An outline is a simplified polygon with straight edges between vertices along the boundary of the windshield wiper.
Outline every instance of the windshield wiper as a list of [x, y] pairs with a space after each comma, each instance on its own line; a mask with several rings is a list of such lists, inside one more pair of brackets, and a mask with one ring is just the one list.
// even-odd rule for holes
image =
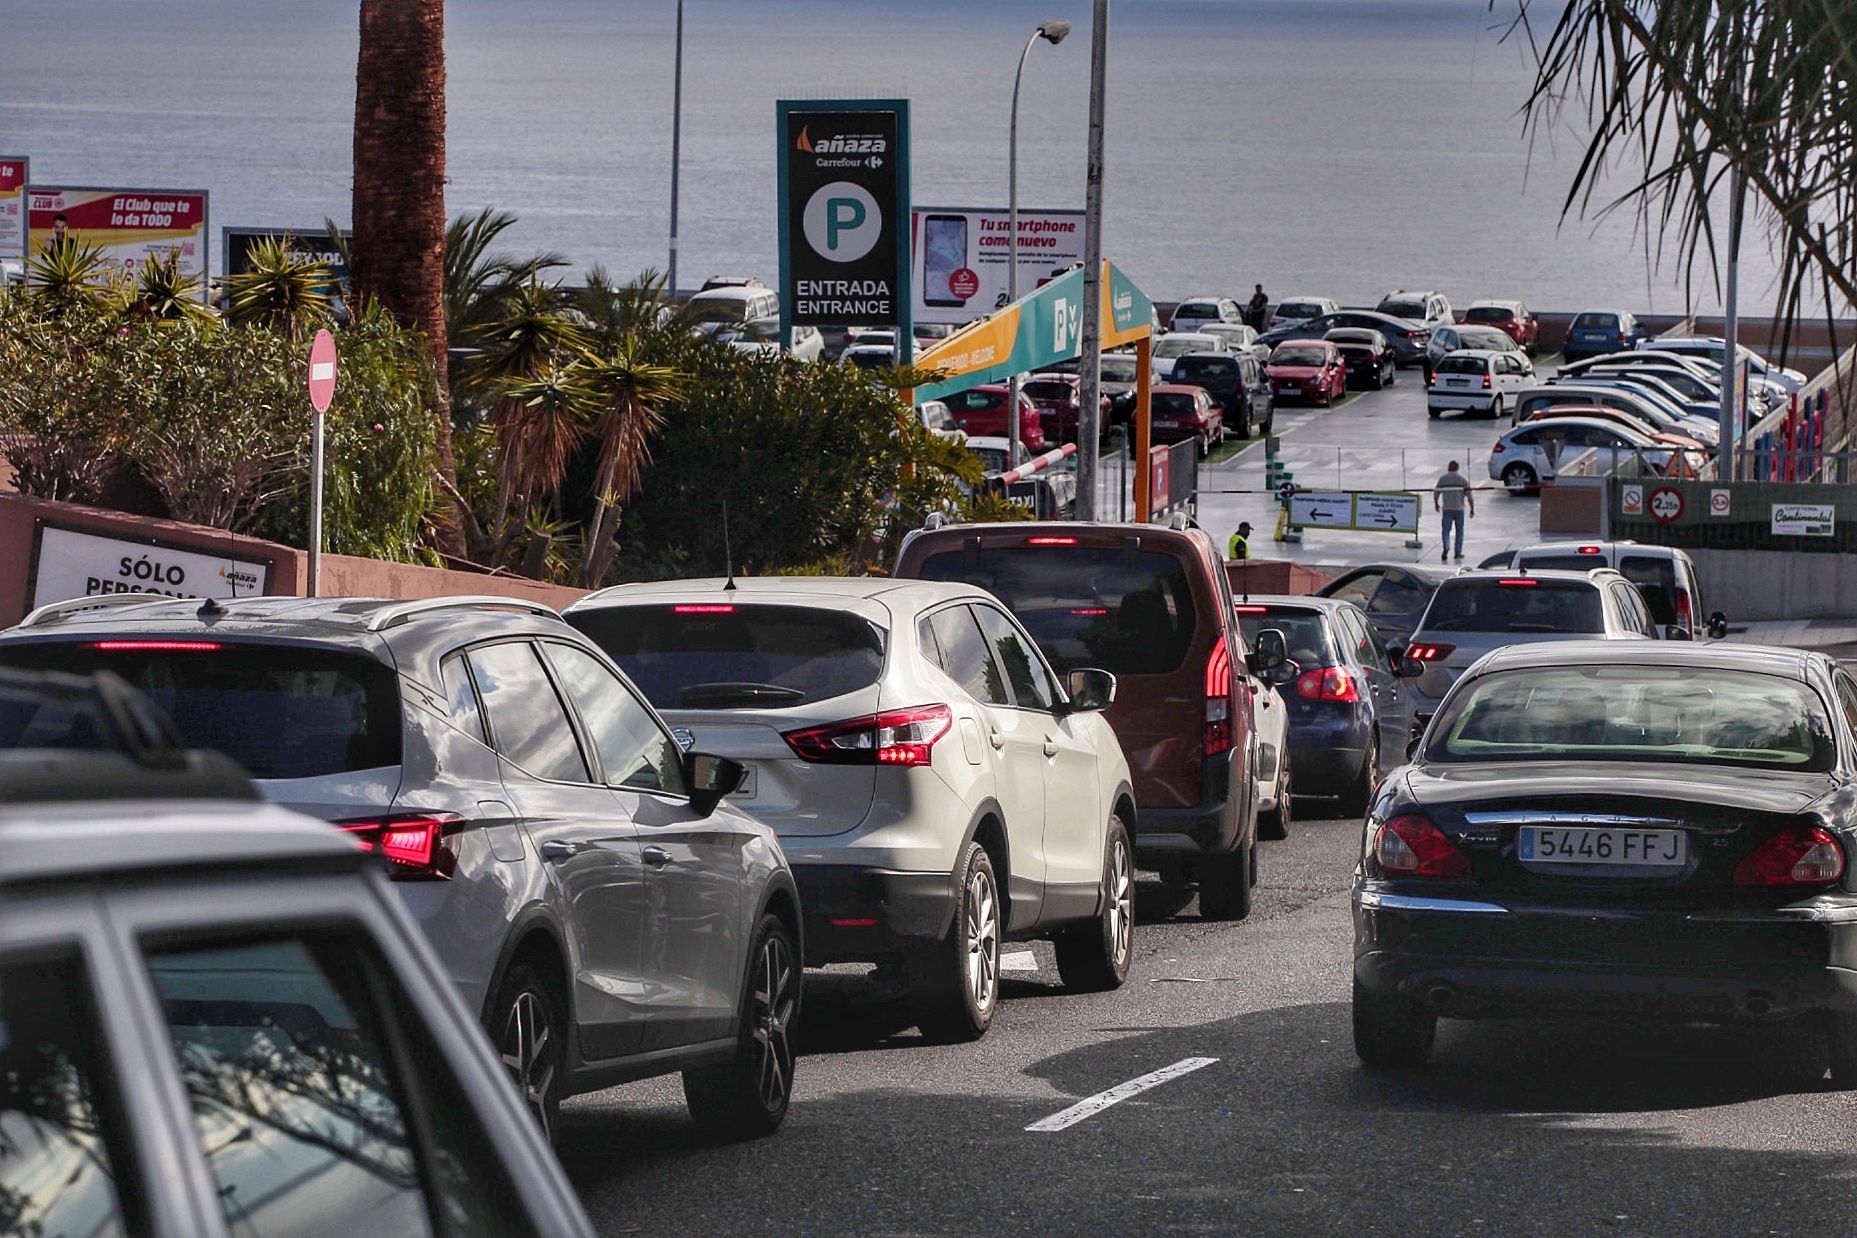
[[693, 708], [723, 708], [766, 704], [775, 705], [798, 703], [807, 697], [803, 690], [775, 684], [740, 682], [719, 682], [686, 686], [680, 693], [680, 705]]

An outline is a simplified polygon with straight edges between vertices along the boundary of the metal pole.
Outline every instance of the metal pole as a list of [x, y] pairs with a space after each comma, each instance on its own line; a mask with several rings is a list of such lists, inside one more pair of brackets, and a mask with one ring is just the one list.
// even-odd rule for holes
[[679, 238], [679, 187], [680, 165], [681, 89], [683, 57], [684, 0], [678, 0], [676, 14], [671, 186], [669, 252], [666, 292], [674, 302], [677, 290]]
[[[1008, 304], [1016, 303], [1018, 296], [1018, 253], [1019, 231], [1017, 200], [1017, 125], [1021, 82], [1025, 65], [1033, 46], [1042, 36], [1042, 29], [1034, 32], [1027, 42], [1019, 60], [1013, 87], [1009, 128], [1009, 212]], [[1019, 443], [1021, 434], [1021, 415], [1020, 406], [1021, 376], [1015, 372], [1008, 380], [1008, 459], [1013, 459], [1014, 449], [1009, 445]]]
[[1736, 428], [1740, 392], [1738, 354], [1738, 261], [1744, 192], [1743, 176], [1738, 164], [1731, 177], [1727, 273], [1724, 308], [1724, 353], [1721, 390], [1720, 431], [1717, 465], [1717, 477], [1732, 481], [1737, 474], [1738, 440]]
[[312, 419], [310, 510], [309, 514], [310, 530], [307, 563], [307, 582], [306, 597], [320, 597], [320, 562], [324, 536], [324, 451], [326, 418], [323, 413], [315, 412]]
[[1084, 242], [1084, 288], [1079, 367], [1081, 409], [1079, 427], [1078, 506], [1092, 520], [1097, 518], [1097, 490], [1103, 269], [1101, 228], [1104, 167], [1104, 122], [1109, 0], [1093, 0], [1091, 75]]

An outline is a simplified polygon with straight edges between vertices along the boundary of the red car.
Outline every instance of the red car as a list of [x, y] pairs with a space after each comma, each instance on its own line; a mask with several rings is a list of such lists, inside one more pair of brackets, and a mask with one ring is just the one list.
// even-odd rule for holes
[[1347, 393], [1347, 371], [1345, 360], [1334, 343], [1326, 340], [1295, 339], [1282, 342], [1272, 353], [1266, 369], [1277, 399], [1299, 399], [1308, 403], [1319, 403], [1326, 407]]
[[1158, 384], [1151, 389], [1151, 441], [1156, 444], [1170, 444], [1196, 438], [1200, 456], [1205, 456], [1214, 444], [1224, 441], [1223, 412], [1203, 387], [1183, 384]]
[[[1003, 384], [985, 384], [942, 398], [956, 425], [971, 437], [1005, 437], [1008, 429], [1007, 396], [1009, 388]], [[1020, 442], [1034, 454], [1046, 451], [1048, 443], [1038, 407], [1022, 391], [1020, 395]]]
[[[1059, 374], [1041, 374], [1023, 382], [1021, 390], [1038, 408], [1045, 437], [1048, 441], [1069, 442], [1078, 440], [1081, 410], [1080, 381], [1076, 376]], [[1099, 427], [1105, 428], [1111, 423], [1111, 401], [1107, 396], [1099, 394]]]
[[1463, 312], [1461, 323], [1492, 326], [1505, 331], [1529, 356], [1535, 353], [1539, 330], [1537, 317], [1522, 302], [1511, 300], [1479, 300], [1472, 304]]

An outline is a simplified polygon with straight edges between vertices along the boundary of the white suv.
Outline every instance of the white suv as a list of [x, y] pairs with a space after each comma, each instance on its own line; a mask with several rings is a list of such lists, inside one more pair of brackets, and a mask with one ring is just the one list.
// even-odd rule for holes
[[971, 1039], [986, 1032], [998, 1001], [1001, 938], [1052, 937], [1062, 979], [1078, 989], [1115, 988], [1126, 978], [1132, 944], [1132, 779], [1116, 736], [1099, 712], [1114, 700], [1114, 676], [1083, 668], [1059, 680], [1026, 630], [990, 594], [969, 585], [870, 578], [768, 578], [623, 585], [601, 591], [569, 608], [565, 618], [613, 657], [674, 727], [687, 728], [699, 748], [729, 755], [749, 770], [733, 801], [777, 830], [801, 891], [809, 965], [856, 961], [905, 964], [919, 1026], [936, 1039]]

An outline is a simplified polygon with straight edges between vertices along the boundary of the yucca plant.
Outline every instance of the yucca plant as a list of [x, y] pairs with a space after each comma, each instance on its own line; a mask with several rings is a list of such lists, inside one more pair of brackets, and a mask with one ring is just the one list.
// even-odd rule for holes
[[229, 301], [225, 316], [236, 325], [259, 324], [273, 329], [297, 342], [334, 320], [330, 294], [334, 279], [329, 263], [303, 255], [292, 248], [288, 238], [268, 237], [260, 239], [249, 252], [250, 269], [227, 278]]
[[151, 256], [142, 265], [136, 275], [129, 311], [136, 315], [158, 321], [178, 321], [211, 318], [213, 313], [200, 298], [201, 281], [200, 277], [181, 271], [179, 251], [171, 249], [167, 254]]
[[511, 525], [511, 510], [521, 510], [559, 490], [575, 451], [587, 440], [591, 426], [600, 411], [600, 395], [584, 365], [549, 363], [534, 374], [507, 378], [498, 386], [499, 398], [493, 423], [497, 445], [497, 506], [489, 527], [484, 530], [488, 543], [481, 551], [489, 562], [501, 562], [518, 530]]
[[60, 243], [49, 245], [28, 260], [27, 283], [35, 311], [52, 316], [61, 316], [77, 310], [97, 310], [107, 307], [116, 297], [119, 285], [113, 280], [104, 248], [68, 239]]
[[637, 490], [650, 457], [650, 438], [663, 422], [663, 407], [683, 393], [688, 379], [677, 368], [649, 361], [635, 338], [627, 338], [608, 354], [590, 358], [590, 382], [599, 394], [602, 409], [592, 433], [599, 447], [593, 510], [583, 541], [585, 555], [582, 584], [596, 588], [603, 580], [617, 553], [617, 533], [621, 508]]

